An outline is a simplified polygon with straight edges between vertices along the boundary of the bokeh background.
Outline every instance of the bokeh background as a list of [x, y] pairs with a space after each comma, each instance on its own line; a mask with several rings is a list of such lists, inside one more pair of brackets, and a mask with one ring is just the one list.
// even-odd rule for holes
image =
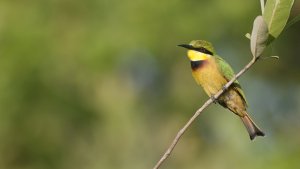
[[[251, 59], [248, 39], [244, 35], [251, 30], [253, 19], [261, 13], [259, 1], [221, 0], [202, 1], [194, 0], [153, 1], [139, 0], [51, 0], [47, 1], [35, 0], [5, 0], [0, 2], [0, 169], [133, 169], [152, 168], [170, 143], [177, 132], [189, 118], [208, 98], [193, 80], [189, 64], [184, 49], [176, 47], [177, 44], [186, 43], [194, 39], [205, 39], [213, 42], [218, 54], [227, 60], [237, 72]], [[248, 135], [239, 118], [218, 105], [211, 105], [195, 122], [180, 141], [171, 156], [162, 167], [166, 169], [194, 169], [198, 168], [215, 169], [296, 169], [300, 168], [300, 55], [300, 23], [297, 23], [281, 35], [268, 49], [266, 55], [280, 55], [280, 60], [268, 59], [259, 62], [239, 79], [247, 96], [250, 107], [249, 111], [258, 125], [266, 132], [267, 136], [251, 142]], [[300, 2], [296, 0], [291, 14], [292, 18], [300, 13]]]

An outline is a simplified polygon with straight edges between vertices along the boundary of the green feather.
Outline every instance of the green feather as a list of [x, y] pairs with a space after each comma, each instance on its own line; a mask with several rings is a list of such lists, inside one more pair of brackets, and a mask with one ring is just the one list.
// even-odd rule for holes
[[[220, 57], [216, 55], [214, 55], [215, 59], [217, 63], [218, 69], [220, 72], [224, 77], [227, 81], [229, 81], [233, 78], [234, 78], [235, 75], [233, 70], [229, 64], [223, 59]], [[232, 85], [234, 88], [240, 95], [243, 99], [244, 100], [246, 107], [247, 105], [247, 103], [246, 98], [244, 94], [238, 81], [236, 79]]]

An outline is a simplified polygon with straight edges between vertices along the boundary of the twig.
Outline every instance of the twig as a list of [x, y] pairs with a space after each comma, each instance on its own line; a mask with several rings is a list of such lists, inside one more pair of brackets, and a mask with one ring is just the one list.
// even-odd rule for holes
[[[203, 104], [201, 108], [198, 109], [195, 113], [184, 126], [184, 127], [180, 129], [176, 136], [173, 140], [171, 144], [163, 155], [154, 167], [153, 169], [158, 169], [162, 164], [170, 155], [181, 137], [192, 123], [201, 113], [204, 109], [208, 107], [214, 101], [213, 98], [210, 98]], [[259, 59], [257, 58], [253, 58], [240, 72], [236, 74], [236, 76], [232, 79], [219, 91], [214, 95], [215, 100], [216, 99], [227, 89], [228, 89], [231, 84], [244, 73]]]
[[262, 13], [263, 16], [264, 13], [264, 7], [265, 5], [264, 0], [260, 0], [261, 9]]

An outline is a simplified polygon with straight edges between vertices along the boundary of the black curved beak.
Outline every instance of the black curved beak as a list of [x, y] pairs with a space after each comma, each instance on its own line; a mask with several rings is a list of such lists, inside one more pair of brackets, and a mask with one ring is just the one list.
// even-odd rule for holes
[[183, 47], [187, 49], [194, 49], [194, 47], [188, 44], [180, 44], [176, 46], [178, 46]]

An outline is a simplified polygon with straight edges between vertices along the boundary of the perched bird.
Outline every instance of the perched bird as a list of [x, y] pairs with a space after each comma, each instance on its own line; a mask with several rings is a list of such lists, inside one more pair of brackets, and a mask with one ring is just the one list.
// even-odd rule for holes
[[[187, 55], [191, 63], [192, 73], [195, 80], [204, 90], [208, 96], [214, 98], [214, 94], [215, 94], [224, 87], [224, 85], [228, 82], [234, 77], [234, 73], [231, 67], [225, 60], [220, 57], [216, 55], [215, 51], [211, 43], [203, 40], [194, 40], [187, 44], [182, 44], [177, 46], [188, 48]], [[257, 136], [265, 136], [264, 132], [259, 129], [259, 128], [250, 117], [246, 111], [247, 105], [246, 99], [244, 94], [238, 81], [237, 80], [215, 101], [224, 107], [228, 109], [240, 117], [248, 132], [251, 140], [252, 140]]]

